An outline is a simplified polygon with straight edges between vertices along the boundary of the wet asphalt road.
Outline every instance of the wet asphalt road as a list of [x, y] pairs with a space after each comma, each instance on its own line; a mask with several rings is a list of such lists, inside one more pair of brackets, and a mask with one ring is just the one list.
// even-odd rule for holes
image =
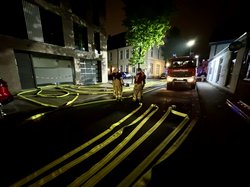
[[[226, 95], [207, 83], [200, 82], [197, 86], [197, 90], [187, 90], [169, 91], [163, 86], [158, 87], [158, 89], [144, 94], [143, 101], [142, 111], [139, 116], [152, 104], [158, 105], [159, 109], [149, 121], [146, 129], [156, 122], [167, 110], [169, 106], [174, 106], [176, 110], [187, 114], [192, 118], [198, 117], [198, 121], [187, 139], [175, 153], [155, 167], [152, 171], [152, 177], [149, 186], [162, 186], [162, 184], [174, 185], [183, 184], [183, 180], [187, 184], [212, 184], [220, 182], [227, 183], [245, 181], [243, 176], [247, 173], [243, 171], [249, 167], [248, 162], [249, 154], [246, 148], [250, 142], [248, 136], [249, 128], [241, 118], [230, 110], [225, 104]], [[13, 123], [23, 117], [17, 115], [11, 119], [11, 125], [2, 125], [1, 146], [3, 151], [2, 168], [4, 175], [4, 180], [8, 185], [28, 175], [78, 146], [109, 128], [110, 125], [138, 107], [129, 98], [120, 103], [115, 101], [100, 103], [82, 107], [60, 109], [50, 113], [43, 120], [35, 122]], [[147, 146], [148, 149], [142, 149], [129, 159], [134, 159], [134, 163], [152, 152], [152, 146]], [[58, 185], [63, 186], [68, 182], [74, 179], [74, 175], [70, 174], [57, 179], [48, 186]], [[176, 123], [172, 123], [167, 129], [160, 132], [167, 132], [159, 137], [164, 137], [177, 127]], [[106, 184], [116, 185], [115, 180], [109, 180], [115, 177], [112, 175], [106, 179]], [[80, 171], [87, 166], [79, 165], [74, 172], [78, 177]], [[117, 146], [114, 142], [106, 152]], [[88, 161], [90, 163], [102, 156], [98, 156], [93, 159]], [[133, 165], [132, 162], [125, 162], [125, 165]], [[124, 171], [125, 167], [121, 167], [119, 171]], [[135, 120], [135, 117], [130, 119], [130, 121]], [[241, 174], [243, 178], [238, 178]], [[125, 138], [120, 137], [121, 141]], [[156, 136], [153, 140], [156, 142]]]

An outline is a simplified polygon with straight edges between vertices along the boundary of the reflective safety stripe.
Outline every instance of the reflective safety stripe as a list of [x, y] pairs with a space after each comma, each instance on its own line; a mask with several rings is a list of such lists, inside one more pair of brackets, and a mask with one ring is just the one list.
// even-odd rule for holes
[[[140, 164], [124, 179], [123, 180], [117, 187], [130, 186], [133, 184], [133, 183], [145, 170], [155, 159], [164, 149], [173, 139], [185, 126], [188, 121], [189, 121], [189, 117], [185, 114], [173, 111], [170, 107], [169, 109], [176, 114], [180, 114], [180, 116], [184, 117], [184, 118], [180, 124], [161, 142]], [[150, 175], [150, 179], [151, 177], [151, 173], [145, 176], [145, 177], [148, 181]], [[163, 158], [159, 159], [162, 160]]]
[[[10, 186], [12, 187], [17, 186], [21, 186], [27, 183], [46, 172], [74, 155], [87, 147], [103, 137], [110, 132], [116, 127], [118, 126], [141, 109], [142, 105], [141, 103], [140, 106], [124, 117], [117, 122], [111, 125], [109, 129], [106, 130], [97, 136], [85, 143], [73, 150], [59, 158], [47, 165], [33, 173]], [[76, 159], [70, 162], [41, 179], [29, 186], [40, 186], [52, 180], [77, 164], [81, 162], [90, 156], [95, 153], [100, 149], [104, 147], [120, 136], [122, 132], [122, 130], [121, 129], [116, 132], [109, 137], [106, 141], [92, 149], [92, 152], [87, 153]], [[146, 112], [139, 117], [130, 124], [126, 126], [123, 127], [123, 129], [127, 127], [135, 124], [140, 120], [145, 117], [146, 114], [151, 111], [154, 106], [155, 105], [151, 105]]]
[[[129, 177], [125, 179], [127, 179], [126, 184], [129, 184], [133, 182], [134, 182], [133, 186], [141, 186], [142, 184], [145, 186], [147, 186], [147, 183], [151, 180], [152, 176], [152, 171], [154, 167], [158, 165], [163, 161], [167, 159], [170, 155], [175, 152], [187, 137], [193, 128], [196, 123], [198, 119], [193, 119], [185, 130], [173, 144], [161, 157], [148, 171], [144, 172], [144, 174], [136, 181], [132, 181], [136, 179], [135, 178], [134, 176], [129, 176]], [[125, 180], [124, 178], [124, 180], [119, 184], [123, 184]], [[137, 168], [132, 172], [135, 173], [135, 170], [139, 170]], [[183, 128], [182, 126], [181, 128]], [[131, 185], [127, 185], [129, 186]]]
[[95, 165], [86, 172], [84, 173], [80, 176], [74, 181], [69, 185], [69, 187], [73, 187], [78, 186], [85, 182], [87, 182], [82, 186], [91, 186], [95, 184], [99, 181], [106, 175], [108, 171], [114, 167], [114, 165], [109, 166], [111, 165], [110, 164], [104, 168], [101, 172], [98, 172], [98, 169], [99, 170], [110, 161], [113, 157], [117, 156], [115, 159], [116, 160], [120, 158], [121, 157], [121, 153], [118, 157], [117, 155], [118, 152], [124, 147], [143, 126], [150, 118], [159, 108], [155, 105], [154, 104], [155, 109], [145, 117], [143, 119], [127, 137], [117, 146], [111, 152]]

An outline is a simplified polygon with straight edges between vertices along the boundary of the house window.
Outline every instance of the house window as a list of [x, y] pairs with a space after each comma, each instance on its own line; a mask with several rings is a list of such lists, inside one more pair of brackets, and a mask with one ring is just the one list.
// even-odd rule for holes
[[120, 59], [123, 59], [123, 51], [121, 49], [120, 54]]
[[42, 27], [44, 40], [45, 43], [53, 44], [61, 46], [64, 46], [64, 41], [62, 25], [62, 20], [61, 16], [58, 16], [58, 15], [39, 7], [40, 9], [40, 14]]
[[216, 79], [216, 83], [218, 83], [221, 75], [222, 66], [223, 62], [223, 58], [220, 58], [219, 63], [218, 71]]
[[126, 49], [126, 59], [129, 59], [129, 49]]
[[136, 73], [136, 67], [134, 65], [132, 68], [132, 73]]
[[88, 51], [88, 43], [87, 28], [83, 26], [79, 25], [75, 23], [74, 22], [73, 28], [74, 32], [75, 48], [79, 50]]
[[153, 74], [153, 63], [150, 63], [150, 74]]
[[225, 85], [228, 87], [230, 87], [230, 85], [231, 81], [234, 68], [235, 62], [236, 62], [237, 52], [232, 52], [231, 54], [231, 58], [228, 64], [228, 70], [227, 74], [226, 83]]
[[97, 32], [93, 34], [95, 35], [94, 36], [95, 48], [98, 52], [99, 55], [100, 53], [100, 34], [101, 33]]
[[126, 65], [125, 68], [125, 72], [129, 72], [129, 65]]
[[160, 76], [160, 65], [158, 63], [156, 66], [156, 75], [159, 76]]
[[151, 57], [153, 57], [153, 48], [151, 48]]
[[23, 1], [19, 1], [15, 0], [17, 1], [2, 1], [2, 3], [0, 7], [0, 21], [1, 25], [0, 34], [11, 36], [23, 39], [27, 39], [28, 38], [27, 33], [25, 22], [24, 13], [22, 2]]
[[38, 6], [33, 4], [26, 1], [23, 1], [23, 8], [25, 19], [27, 31], [28, 37], [28, 39], [40, 42], [44, 42], [43, 35], [42, 26], [41, 21], [39, 8]]

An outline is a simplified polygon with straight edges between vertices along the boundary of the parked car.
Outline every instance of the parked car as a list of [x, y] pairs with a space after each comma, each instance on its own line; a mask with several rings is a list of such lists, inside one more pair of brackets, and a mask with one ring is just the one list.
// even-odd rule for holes
[[130, 74], [127, 72], [121, 72], [123, 80], [124, 79], [131, 78], [132, 77], [131, 74]]
[[13, 96], [10, 92], [8, 88], [7, 82], [1, 78], [0, 79], [0, 103], [2, 104], [6, 104], [12, 101], [13, 100]]
[[164, 71], [160, 76], [160, 79], [166, 79], [167, 75]]

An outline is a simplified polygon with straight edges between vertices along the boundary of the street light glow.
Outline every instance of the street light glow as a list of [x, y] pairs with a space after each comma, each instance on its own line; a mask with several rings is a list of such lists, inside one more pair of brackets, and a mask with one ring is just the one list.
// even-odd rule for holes
[[195, 44], [195, 40], [191, 40], [187, 42], [187, 46], [190, 47], [191, 47]]
[[192, 52], [191, 54], [191, 49], [194, 44], [195, 44], [195, 40], [189, 40], [186, 45], [187, 45], [187, 46], [189, 49], [189, 54], [191, 57]]

